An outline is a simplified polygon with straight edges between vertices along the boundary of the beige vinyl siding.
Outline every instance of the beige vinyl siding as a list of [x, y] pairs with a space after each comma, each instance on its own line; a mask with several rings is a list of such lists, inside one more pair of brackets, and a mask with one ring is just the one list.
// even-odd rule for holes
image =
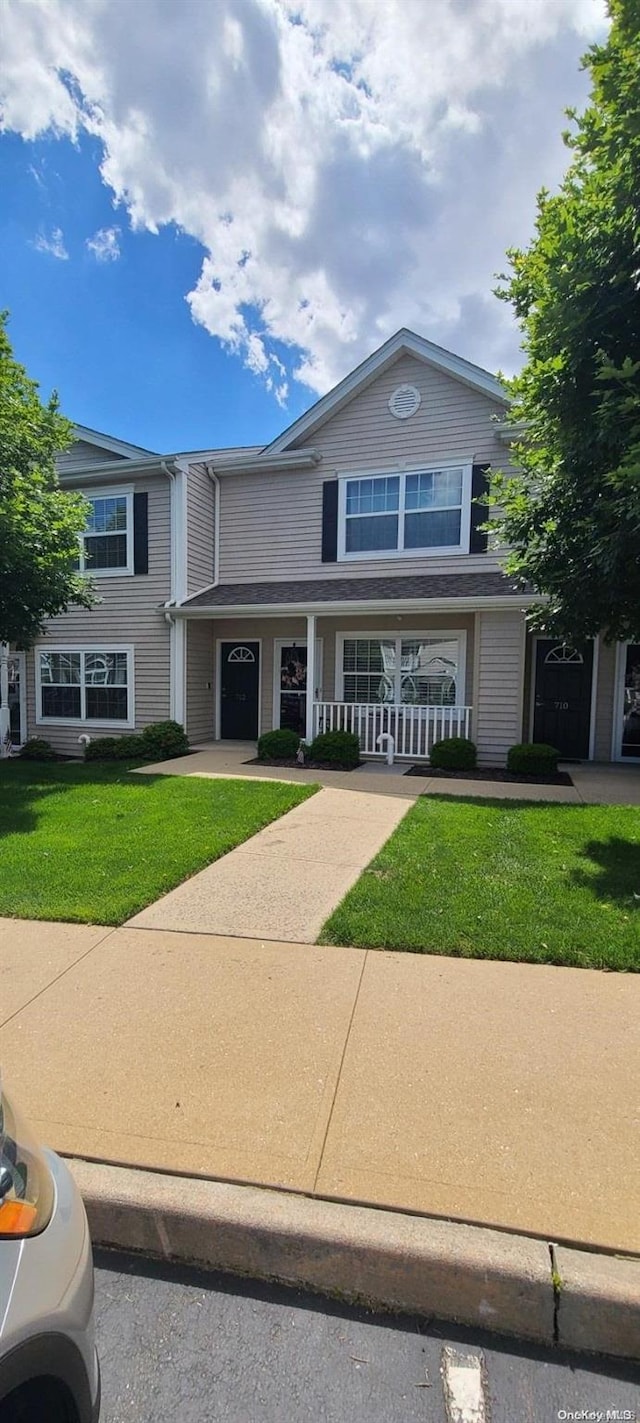
[[[403, 357], [317, 432], [308, 443], [322, 456], [319, 465], [309, 470], [228, 476], [221, 479], [221, 582], [261, 579], [343, 577], [352, 571], [354, 577], [451, 572], [480, 572], [500, 566], [494, 554], [371, 558], [334, 563], [321, 562], [322, 481], [339, 474], [372, 470], [386, 471], [456, 459], [491, 463], [494, 468], [507, 468], [507, 449], [497, 438], [492, 417], [504, 415], [504, 408], [496, 401], [411, 357]], [[389, 413], [387, 401], [398, 385], [406, 382], [417, 386], [423, 398], [418, 412], [407, 420], [398, 420]]]
[[215, 650], [213, 624], [207, 621], [192, 621], [187, 623], [186, 632], [187, 641], [186, 658], [187, 665], [186, 690], [187, 699], [186, 714], [186, 730], [190, 741], [194, 743], [213, 740], [215, 733], [215, 688]]
[[204, 465], [194, 464], [189, 467], [187, 478], [187, 575], [188, 593], [192, 594], [210, 585], [214, 577], [214, 487]]
[[169, 658], [169, 630], [161, 605], [170, 597], [170, 514], [169, 481], [161, 475], [136, 480], [136, 491], [148, 493], [149, 571], [147, 575], [94, 577], [94, 584], [101, 602], [91, 610], [75, 608], [48, 622], [46, 634], [27, 657], [27, 714], [29, 735], [45, 736], [62, 754], [78, 754], [78, 736], [86, 730], [90, 735], [101, 736], [122, 734], [118, 728], [110, 732], [107, 724], [78, 727], [36, 722], [35, 689], [35, 658], [38, 648], [52, 648], [56, 646], [134, 645], [135, 715], [136, 730], [169, 716], [170, 677]]
[[508, 748], [522, 740], [525, 626], [524, 615], [516, 610], [477, 613], [475, 699], [472, 734], [478, 749], [478, 760], [481, 765], [504, 765]]
[[613, 718], [615, 690], [616, 644], [606, 644], [601, 640], [599, 650], [596, 697], [596, 713], [594, 759], [598, 761], [610, 761], [612, 752]]
[[[354, 615], [346, 617], [317, 617], [316, 636], [322, 643], [322, 683], [320, 700], [335, 700], [336, 670], [336, 635], [358, 633], [365, 636], [388, 632], [410, 635], [414, 631], [464, 631], [467, 637], [466, 704], [471, 705], [474, 657], [474, 615], [444, 616], [431, 615], [381, 616]], [[208, 629], [214, 645], [213, 655], [217, 674], [219, 664], [216, 643], [223, 641], [246, 641], [261, 640], [261, 686], [260, 731], [272, 730], [273, 723], [275, 658], [275, 643], [277, 639], [289, 639], [305, 643], [307, 634], [306, 617], [280, 618], [217, 619], [189, 625], [189, 632], [195, 627]], [[190, 708], [192, 695], [196, 698], [198, 679], [205, 680], [202, 674], [207, 662], [207, 635], [203, 632], [193, 644], [194, 654], [192, 660], [190, 640], [187, 645], [187, 680], [188, 692], [187, 719], [189, 735], [193, 739]], [[211, 731], [196, 734], [210, 740], [214, 737], [215, 714]], [[219, 688], [214, 686], [214, 712], [219, 700]], [[201, 703], [194, 699], [194, 716]]]
[[63, 475], [71, 466], [75, 471], [78, 466], [85, 466], [104, 463], [122, 459], [124, 468], [126, 468], [126, 459], [109, 450], [78, 439], [69, 448], [56, 457], [56, 464], [59, 474]]

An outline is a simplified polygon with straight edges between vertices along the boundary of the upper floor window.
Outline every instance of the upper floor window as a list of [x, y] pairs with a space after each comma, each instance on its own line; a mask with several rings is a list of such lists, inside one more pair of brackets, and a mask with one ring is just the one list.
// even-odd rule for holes
[[470, 527], [471, 466], [453, 466], [442, 468], [341, 480], [339, 559], [363, 558], [382, 553], [388, 556], [468, 551]]
[[79, 563], [80, 569], [89, 573], [112, 574], [133, 573], [133, 497], [131, 491], [119, 489], [87, 496], [90, 508], [86, 529], [81, 539]]

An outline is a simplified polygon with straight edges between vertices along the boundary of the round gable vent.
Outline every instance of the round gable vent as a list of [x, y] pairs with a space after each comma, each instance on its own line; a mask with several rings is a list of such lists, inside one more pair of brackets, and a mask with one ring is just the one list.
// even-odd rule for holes
[[392, 415], [399, 419], [407, 419], [417, 411], [421, 402], [421, 396], [419, 391], [415, 386], [408, 384], [402, 384], [392, 394], [388, 402], [388, 407]]

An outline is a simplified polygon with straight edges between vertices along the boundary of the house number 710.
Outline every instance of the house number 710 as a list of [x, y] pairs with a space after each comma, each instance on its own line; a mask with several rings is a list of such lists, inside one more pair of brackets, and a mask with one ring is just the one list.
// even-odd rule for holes
[[555, 701], [554, 705], [556, 710], [568, 710], [570, 704], [566, 701]]

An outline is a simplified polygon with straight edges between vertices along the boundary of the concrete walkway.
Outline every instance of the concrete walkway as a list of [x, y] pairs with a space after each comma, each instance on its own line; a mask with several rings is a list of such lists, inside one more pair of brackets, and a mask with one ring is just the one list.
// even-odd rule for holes
[[353, 790], [325, 788], [129, 920], [130, 927], [150, 929], [157, 928], [314, 943], [323, 924], [408, 811], [409, 799], [391, 795], [380, 796]]
[[640, 1255], [637, 1130], [640, 976], [166, 932], [0, 920], [0, 1058], [7, 1081], [43, 1139], [64, 1153], [178, 1173], [192, 1173], [467, 1221], [590, 1247]]
[[440, 779], [429, 775], [429, 767], [425, 766], [424, 777], [406, 777], [407, 763], [397, 762], [391, 767], [382, 762], [368, 762], [350, 773], [264, 766], [251, 763], [256, 751], [255, 743], [217, 742], [196, 750], [192, 755], [140, 768], [137, 774], [159, 774], [268, 779], [298, 783], [317, 783], [335, 790], [356, 791], [378, 796], [401, 797], [411, 801], [421, 794], [427, 794], [566, 803], [595, 803], [640, 805], [640, 765], [617, 765], [593, 763], [566, 766], [574, 782], [573, 786], [543, 786], [503, 782]]

